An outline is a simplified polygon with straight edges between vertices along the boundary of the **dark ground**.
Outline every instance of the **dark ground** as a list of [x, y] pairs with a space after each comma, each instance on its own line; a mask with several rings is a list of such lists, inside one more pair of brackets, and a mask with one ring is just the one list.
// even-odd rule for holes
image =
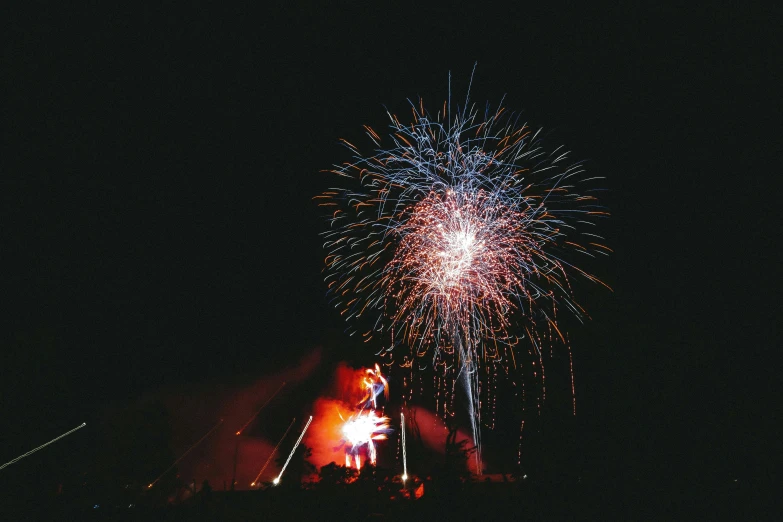
[[776, 511], [771, 497], [764, 497], [754, 484], [729, 482], [720, 484], [686, 484], [675, 478], [669, 483], [650, 483], [618, 480], [612, 483], [598, 484], [571, 483], [565, 484], [507, 483], [473, 484], [447, 492], [439, 492], [428, 482], [425, 495], [419, 499], [399, 498], [392, 500], [386, 494], [346, 489], [326, 492], [277, 489], [253, 492], [213, 492], [208, 499], [198, 496], [178, 506], [156, 508], [145, 505], [143, 498], [132, 505], [110, 505], [73, 507], [59, 500], [52, 500], [49, 507], [26, 508], [18, 514], [19, 520], [164, 520], [177, 521], [196, 520], [242, 521], [265, 520], [427, 520], [684, 520], [774, 520]]

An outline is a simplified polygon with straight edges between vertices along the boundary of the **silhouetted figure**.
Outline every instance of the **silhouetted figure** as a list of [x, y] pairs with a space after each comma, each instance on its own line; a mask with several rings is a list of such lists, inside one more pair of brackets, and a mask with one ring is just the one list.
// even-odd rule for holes
[[204, 514], [211, 512], [213, 508], [212, 505], [212, 488], [208, 481], [209, 480], [204, 480], [201, 489], [198, 494], [198, 503], [201, 506], [197, 510]]

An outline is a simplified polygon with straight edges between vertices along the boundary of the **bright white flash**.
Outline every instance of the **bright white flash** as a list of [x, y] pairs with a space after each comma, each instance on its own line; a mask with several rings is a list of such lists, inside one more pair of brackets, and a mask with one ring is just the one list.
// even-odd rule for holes
[[[376, 459], [376, 452], [374, 440], [381, 440], [386, 439], [385, 433], [388, 429], [388, 417], [380, 417], [373, 411], [368, 411], [365, 413], [360, 413], [349, 418], [343, 425], [341, 430], [344, 437], [351, 445], [352, 452], [355, 457], [357, 469], [361, 468], [358, 454], [354, 453], [356, 449], [363, 445], [367, 445], [368, 456], [371, 463], [375, 465]], [[351, 463], [346, 455], [346, 457], [347, 466]]]
[[444, 228], [442, 224], [438, 225], [439, 233], [436, 237], [440, 245], [439, 258], [432, 275], [434, 286], [442, 290], [461, 286], [466, 278], [470, 278], [470, 272], [474, 267], [474, 263], [482, 246], [482, 242], [477, 241], [475, 228], [469, 223], [458, 219], [450, 223]]
[[348, 442], [350, 442], [354, 447], [369, 443], [380, 435], [376, 433], [379, 428], [379, 424], [383, 423], [383, 419], [372, 415], [368, 411], [368, 414], [355, 416], [348, 420], [342, 427], [342, 432]]

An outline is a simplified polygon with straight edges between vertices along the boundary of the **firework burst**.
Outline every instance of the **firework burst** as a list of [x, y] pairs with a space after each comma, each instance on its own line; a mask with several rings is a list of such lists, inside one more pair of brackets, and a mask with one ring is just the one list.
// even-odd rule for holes
[[368, 459], [374, 466], [377, 457], [375, 441], [385, 440], [390, 429], [389, 424], [389, 418], [379, 415], [373, 409], [353, 415], [346, 420], [341, 429], [346, 445], [346, 466], [351, 467], [353, 458], [357, 470], [361, 468], [359, 450], [366, 445]]
[[609, 250], [593, 230], [596, 218], [607, 215], [589, 189], [581, 164], [570, 162], [563, 148], [546, 151], [537, 133], [500, 108], [495, 111], [464, 108], [451, 115], [449, 102], [433, 117], [421, 103], [412, 106], [413, 122], [405, 125], [392, 114], [387, 148], [372, 127], [364, 128], [377, 149], [366, 157], [351, 143], [345, 142], [355, 159], [330, 171], [350, 181], [350, 188], [331, 188], [317, 199], [329, 210], [331, 228], [325, 235], [327, 281], [334, 302], [366, 342], [379, 337], [384, 346], [378, 354], [392, 359], [398, 345], [406, 345], [410, 351], [401, 364], [412, 369], [414, 359], [419, 359], [421, 369], [430, 365], [452, 374], [453, 383], [462, 376], [470, 397], [475, 441], [479, 443], [480, 404], [478, 370], [483, 361], [516, 366], [515, 348], [524, 337], [541, 357], [536, 329], [544, 328], [566, 343], [557, 321], [557, 310], [563, 306], [581, 319], [585, 314], [574, 298], [569, 279], [576, 274], [596, 283], [600, 280], [573, 265], [573, 254], [606, 254]]

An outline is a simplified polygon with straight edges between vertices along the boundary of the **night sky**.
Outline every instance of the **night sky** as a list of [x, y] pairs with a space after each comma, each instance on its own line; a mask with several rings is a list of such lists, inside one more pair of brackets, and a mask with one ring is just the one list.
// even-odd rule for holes
[[[0, 461], [4, 462], [82, 422], [99, 423], [102, 414], [148, 395], [206, 382], [230, 385], [280, 370], [321, 344], [334, 362], [342, 357], [344, 321], [328, 303], [322, 276], [322, 213], [311, 199], [335, 181], [321, 171], [350, 158], [339, 137], [370, 150], [361, 125], [384, 129], [387, 109], [407, 119], [410, 98], [437, 108], [447, 96], [449, 71], [455, 97], [463, 100], [475, 61], [471, 101], [504, 105], [535, 127], [544, 127], [549, 148], [565, 145], [607, 189], [603, 202], [613, 215], [601, 228], [615, 254], [588, 266], [615, 290], [580, 284], [579, 297], [593, 318], [587, 325], [568, 324], [573, 341], [578, 413], [568, 454], [580, 454], [578, 466], [606, 468], [618, 477], [683, 475], [690, 480], [766, 480], [773, 471], [773, 428], [779, 420], [778, 326], [780, 319], [775, 179], [781, 175], [781, 159], [766, 160], [769, 151], [779, 150], [781, 110], [772, 93], [780, 76], [781, 40], [769, 22], [781, 12], [618, 8], [557, 11], [544, 7], [491, 10], [480, 3], [461, 9], [426, 9], [411, 1], [384, 7], [345, 3], [328, 8], [314, 1], [283, 8], [195, 6], [56, 8], [38, 4], [3, 9], [1, 198], [0, 365]], [[46, 469], [46, 450], [3, 472]]]

